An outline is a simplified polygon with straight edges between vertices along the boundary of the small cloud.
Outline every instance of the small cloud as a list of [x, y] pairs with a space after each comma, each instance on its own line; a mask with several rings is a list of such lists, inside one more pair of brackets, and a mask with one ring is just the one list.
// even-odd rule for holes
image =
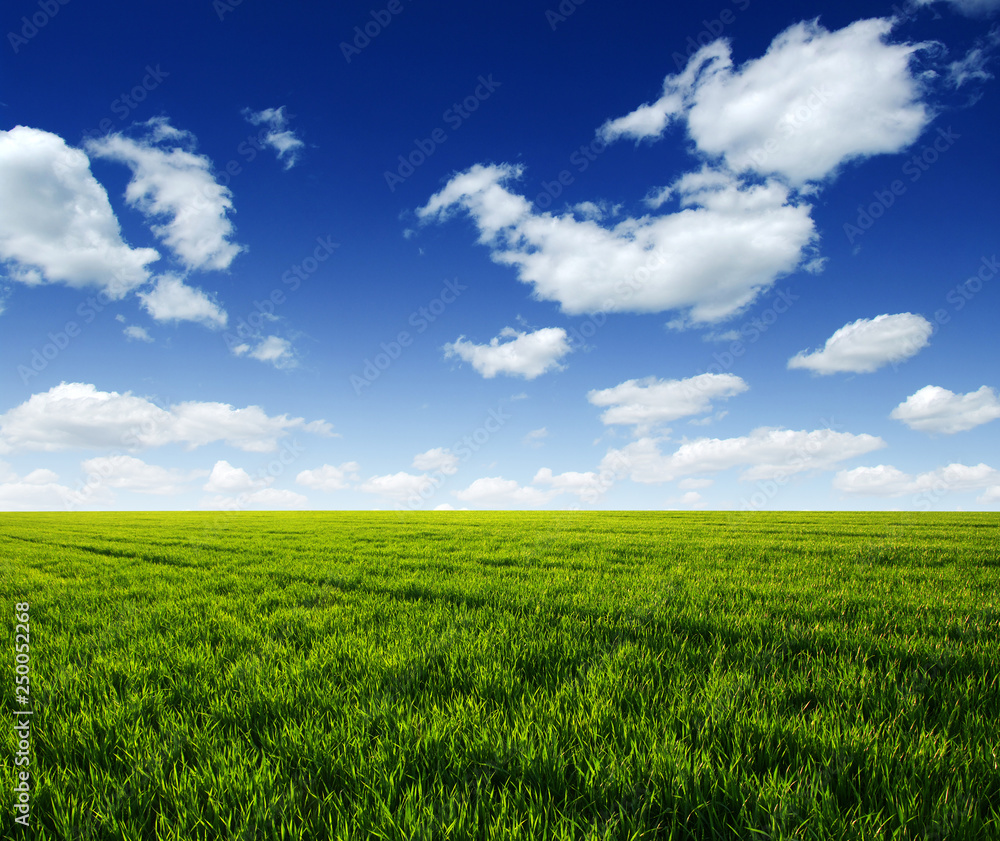
[[140, 341], [149, 343], [154, 342], [152, 338], [144, 328], [140, 326], [131, 325], [126, 327], [123, 331], [124, 335], [130, 340], [135, 341]]
[[595, 406], [608, 407], [600, 416], [605, 425], [634, 425], [641, 432], [660, 424], [711, 410], [713, 401], [732, 397], [747, 391], [749, 387], [743, 379], [733, 374], [705, 373], [679, 380], [660, 380], [654, 377], [626, 381], [611, 388], [590, 391], [587, 396], [589, 402]]
[[305, 145], [288, 127], [288, 118], [285, 114], [285, 106], [277, 108], [269, 108], [259, 112], [255, 112], [248, 108], [244, 108], [242, 113], [246, 120], [254, 125], [266, 124], [270, 128], [262, 142], [274, 149], [279, 160], [284, 162], [284, 167], [287, 171], [296, 164]]
[[840, 328], [826, 341], [822, 349], [811, 352], [801, 351], [789, 360], [787, 365], [789, 369], [808, 369], [817, 374], [826, 375], [840, 372], [855, 373], [870, 373], [888, 364], [897, 364], [910, 358], [928, 345], [934, 327], [924, 317], [907, 312], [893, 315], [884, 314], [871, 319], [861, 318]]
[[319, 468], [301, 471], [296, 477], [296, 483], [314, 489], [329, 492], [345, 489], [349, 487], [352, 480], [357, 480], [359, 467], [358, 462], [347, 462], [337, 466], [325, 464]]
[[200, 323], [212, 328], [221, 328], [226, 326], [228, 319], [226, 312], [200, 289], [186, 285], [181, 278], [170, 274], [158, 276], [155, 287], [150, 291], [137, 293], [145, 309], [156, 321], [191, 321]]
[[533, 379], [550, 370], [561, 370], [560, 359], [572, 350], [565, 330], [561, 328], [543, 328], [530, 333], [507, 327], [487, 344], [475, 344], [461, 336], [455, 342], [444, 345], [446, 358], [456, 356], [472, 364], [473, 368], [485, 378], [492, 378], [499, 374], [503, 374]]
[[543, 439], [547, 438], [549, 434], [547, 428], [543, 427], [528, 432], [523, 438], [521, 442], [529, 446], [540, 447], [542, 444]]
[[260, 339], [255, 339], [254, 345], [245, 342], [232, 347], [232, 353], [237, 356], [247, 355], [252, 358], [268, 363], [279, 369], [287, 369], [296, 367], [298, 362], [291, 344], [288, 340], [273, 335]]
[[458, 471], [459, 458], [447, 448], [440, 448], [431, 449], [414, 457], [411, 467], [426, 472], [434, 472], [438, 471], [447, 475], [453, 475]]
[[266, 487], [270, 483], [270, 479], [253, 479], [244, 469], [235, 467], [225, 460], [220, 460], [214, 465], [208, 480], [204, 487], [205, 491], [217, 493], [242, 493]]

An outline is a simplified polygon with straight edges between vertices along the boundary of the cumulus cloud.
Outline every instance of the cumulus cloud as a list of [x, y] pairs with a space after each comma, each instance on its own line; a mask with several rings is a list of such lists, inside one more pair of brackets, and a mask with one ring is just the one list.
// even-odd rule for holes
[[505, 479], [501, 477], [488, 477], [475, 480], [467, 488], [453, 492], [456, 497], [462, 501], [485, 505], [494, 505], [498, 506], [515, 505], [533, 506], [546, 503], [559, 491], [545, 491], [529, 486], [520, 486], [517, 481]]
[[1000, 503], [1000, 485], [992, 485], [986, 489], [986, 491], [976, 499], [979, 503], [990, 504]]
[[228, 318], [226, 312], [207, 296], [202, 290], [186, 285], [180, 277], [169, 274], [159, 276], [152, 290], [137, 293], [146, 311], [157, 321], [189, 321], [198, 322], [213, 328], [221, 328], [226, 326]]
[[254, 479], [248, 472], [241, 468], [235, 467], [226, 460], [219, 460], [214, 465], [204, 489], [209, 492], [225, 494], [236, 494], [248, 492], [265, 487], [269, 482], [262, 479]]
[[550, 370], [561, 370], [559, 360], [572, 350], [565, 330], [561, 328], [542, 328], [530, 333], [506, 327], [487, 344], [476, 344], [460, 336], [455, 342], [444, 345], [446, 357], [456, 356], [471, 364], [475, 370], [485, 378], [492, 378], [499, 374], [503, 374], [533, 379]]
[[[51, 471], [43, 470], [36, 470], [21, 478], [7, 470], [0, 470], [3, 476], [0, 480], [0, 511], [12, 512], [17, 511], [37, 511], [72, 510], [79, 507], [84, 501], [80, 495], [72, 489], [58, 482], [58, 476]], [[113, 495], [104, 488], [97, 488], [86, 498], [87, 507], [102, 507], [113, 500]], [[0, 462], [0, 468], [7, 468], [4, 464]]]
[[360, 488], [361, 492], [376, 494], [401, 502], [420, 498], [422, 493], [435, 485], [434, 480], [426, 474], [416, 475], [401, 471], [395, 474], [373, 476], [361, 484]]
[[308, 499], [303, 495], [290, 490], [270, 488], [269, 487], [244, 493], [234, 496], [219, 495], [203, 499], [201, 503], [202, 508], [213, 510], [242, 510], [249, 509], [264, 510], [287, 509], [301, 509], [308, 503]]
[[933, 433], [952, 434], [971, 429], [1000, 417], [1000, 402], [994, 390], [984, 385], [976, 391], [965, 394], [956, 394], [945, 388], [929, 385], [920, 389], [891, 411], [890, 417], [903, 422], [912, 429]]
[[136, 450], [176, 443], [191, 449], [220, 440], [243, 451], [268, 452], [277, 449], [279, 439], [294, 431], [331, 435], [331, 426], [325, 421], [306, 422], [303, 418], [290, 418], [286, 415], [268, 416], [258, 405], [237, 409], [225, 403], [191, 401], [176, 404], [166, 409], [132, 393], [104, 392], [89, 383], [61, 383], [48, 391], [32, 395], [27, 401], [0, 415], [0, 453], [16, 449], [46, 451], [73, 449], [122, 448]]
[[412, 467], [421, 471], [430, 472], [438, 471], [447, 475], [453, 475], [458, 471], [459, 458], [447, 448], [438, 447], [419, 454], [414, 457]]
[[60, 136], [38, 129], [20, 126], [0, 132], [0, 257], [12, 279], [28, 284], [64, 283], [72, 287], [97, 286], [115, 300], [149, 280], [148, 264], [159, 259], [159, 253], [151, 248], [132, 248], [126, 244], [104, 188], [93, 177], [86, 154], [67, 145]]
[[247, 355], [252, 358], [268, 363], [279, 369], [284, 369], [296, 367], [298, 362], [291, 343], [285, 339], [272, 335], [256, 340], [254, 345], [244, 342], [232, 348], [232, 352], [237, 356]]
[[288, 129], [288, 118], [285, 113], [285, 106], [277, 108], [270, 108], [255, 112], [248, 108], [244, 108], [242, 113], [246, 120], [254, 125], [266, 125], [268, 129], [262, 141], [266, 145], [274, 149], [279, 160], [284, 162], [284, 167], [287, 171], [296, 164], [305, 145], [303, 141], [296, 136], [294, 132]]
[[665, 482], [696, 474], [713, 473], [739, 466], [746, 467], [739, 478], [750, 481], [785, 476], [802, 471], [831, 469], [840, 462], [884, 447], [885, 443], [881, 438], [865, 434], [858, 435], [826, 429], [807, 431], [762, 427], [745, 436], [725, 439], [701, 438], [683, 443], [668, 456], [660, 450], [661, 441], [648, 437], [642, 438], [621, 449], [611, 449], [602, 462], [602, 468], [625, 468], [633, 481], [644, 483]]
[[231, 190], [216, 181], [211, 172], [211, 162], [206, 156], [194, 154], [194, 136], [173, 127], [162, 117], [140, 125], [147, 132], [136, 140], [118, 133], [87, 141], [85, 145], [90, 155], [124, 163], [132, 170], [132, 178], [126, 189], [126, 200], [152, 221], [151, 229], [167, 246], [188, 270], [226, 270], [244, 247], [229, 241], [235, 232], [229, 216], [233, 209]]
[[590, 403], [596, 406], [609, 407], [600, 417], [604, 424], [634, 425], [641, 430], [647, 430], [656, 425], [692, 415], [697, 415], [711, 410], [713, 401], [737, 395], [749, 389], [745, 381], [736, 375], [706, 373], [680, 380], [661, 380], [654, 377], [629, 380], [611, 388], [590, 391], [587, 396]]
[[689, 134], [702, 154], [723, 160], [734, 171], [780, 176], [797, 186], [827, 178], [845, 162], [878, 154], [897, 152], [913, 143], [932, 117], [920, 100], [921, 88], [911, 66], [911, 56], [921, 45], [887, 43], [894, 22], [890, 19], [859, 20], [839, 30], [829, 32], [815, 20], [796, 23], [775, 38], [764, 55], [735, 68], [728, 43], [720, 39], [695, 52], [682, 72], [665, 77], [661, 99], [605, 124], [600, 131], [604, 139], [662, 137], [672, 120], [684, 118]]
[[788, 188], [772, 180], [754, 184], [742, 182], [730, 174], [707, 169], [682, 176], [673, 187], [682, 208], [678, 212], [624, 219], [609, 227], [594, 219], [578, 219], [572, 214], [535, 213], [525, 198], [512, 192], [504, 185], [521, 175], [521, 168], [509, 165], [476, 166], [456, 175], [417, 212], [421, 220], [445, 219], [457, 208], [468, 212], [480, 231], [479, 241], [490, 247], [493, 261], [516, 268], [520, 281], [533, 285], [535, 298], [558, 302], [566, 313], [688, 311], [693, 322], [712, 322], [727, 318], [746, 306], [779, 277], [797, 269], [817, 237], [808, 205], [791, 201]]
[[318, 468], [311, 470], [303, 470], [296, 477], [296, 483], [312, 489], [330, 492], [349, 488], [351, 480], [357, 480], [359, 467], [358, 462], [346, 462], [338, 466], [325, 464]]
[[561, 493], [572, 493], [587, 502], [594, 502], [610, 488], [613, 480], [609, 475], [601, 475], [593, 471], [583, 472], [576, 472], [570, 471], [555, 475], [550, 468], [540, 468], [533, 478], [533, 484], [547, 486], [552, 491], [553, 495]]
[[927, 492], [939, 494], [954, 491], [964, 491], [988, 488], [1000, 481], [1000, 472], [983, 463], [973, 466], [953, 462], [945, 467], [915, 475], [908, 474], [890, 465], [878, 465], [874, 467], [863, 467], [837, 472], [832, 485], [839, 490], [853, 495], [890, 497]]
[[789, 360], [787, 367], [791, 369], [804, 368], [823, 375], [841, 372], [870, 373], [887, 364], [897, 364], [910, 358], [927, 345], [933, 330], [931, 323], [921, 316], [906, 312], [893, 315], [884, 314], [871, 319], [861, 318], [840, 328], [827, 340], [823, 349], [810, 352], [802, 351]]
[[121, 489], [139, 493], [159, 495], [171, 495], [180, 493], [188, 489], [188, 485], [196, 479], [205, 475], [205, 471], [186, 471], [149, 464], [137, 458], [123, 455], [114, 455], [93, 458], [81, 462], [81, 467], [89, 477], [96, 477], [97, 482], [110, 488]]

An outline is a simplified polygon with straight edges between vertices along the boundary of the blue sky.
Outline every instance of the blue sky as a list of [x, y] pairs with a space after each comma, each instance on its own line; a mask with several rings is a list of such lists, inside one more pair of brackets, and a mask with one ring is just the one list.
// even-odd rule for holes
[[677, 7], [572, 0], [436, 9], [414, 2], [269, 5], [258, 0], [136, 4], [14, 0], [4, 8], [0, 74], [0, 510], [569, 508], [997, 510], [1000, 499], [997, 191], [997, 59], [1000, 1], [964, 0], [902, 4], [720, 0]]

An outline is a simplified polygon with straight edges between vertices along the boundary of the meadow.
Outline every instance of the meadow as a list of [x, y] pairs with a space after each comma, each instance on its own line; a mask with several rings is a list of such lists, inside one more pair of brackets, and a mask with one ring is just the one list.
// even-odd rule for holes
[[[0, 678], [6, 714], [1, 734], [0, 837], [46, 839], [705, 839], [1000, 839], [1000, 518], [995, 514], [836, 513], [486, 512], [0, 514], [0, 591], [7, 618], [0, 624]], [[31, 830], [14, 824], [15, 604], [30, 603]]]

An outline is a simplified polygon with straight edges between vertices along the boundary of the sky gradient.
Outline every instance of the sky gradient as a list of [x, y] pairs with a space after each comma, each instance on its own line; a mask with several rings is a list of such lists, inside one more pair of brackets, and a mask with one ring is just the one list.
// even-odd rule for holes
[[949, 0], [903, 4], [721, 0], [675, 8], [569, 0], [441, 10], [406, 1], [285, 6], [250, 0], [133, 4], [14, 0], [4, 8], [0, 88], [0, 510], [579, 508], [996, 510], [1000, 507], [998, 265], [998, 0]]

